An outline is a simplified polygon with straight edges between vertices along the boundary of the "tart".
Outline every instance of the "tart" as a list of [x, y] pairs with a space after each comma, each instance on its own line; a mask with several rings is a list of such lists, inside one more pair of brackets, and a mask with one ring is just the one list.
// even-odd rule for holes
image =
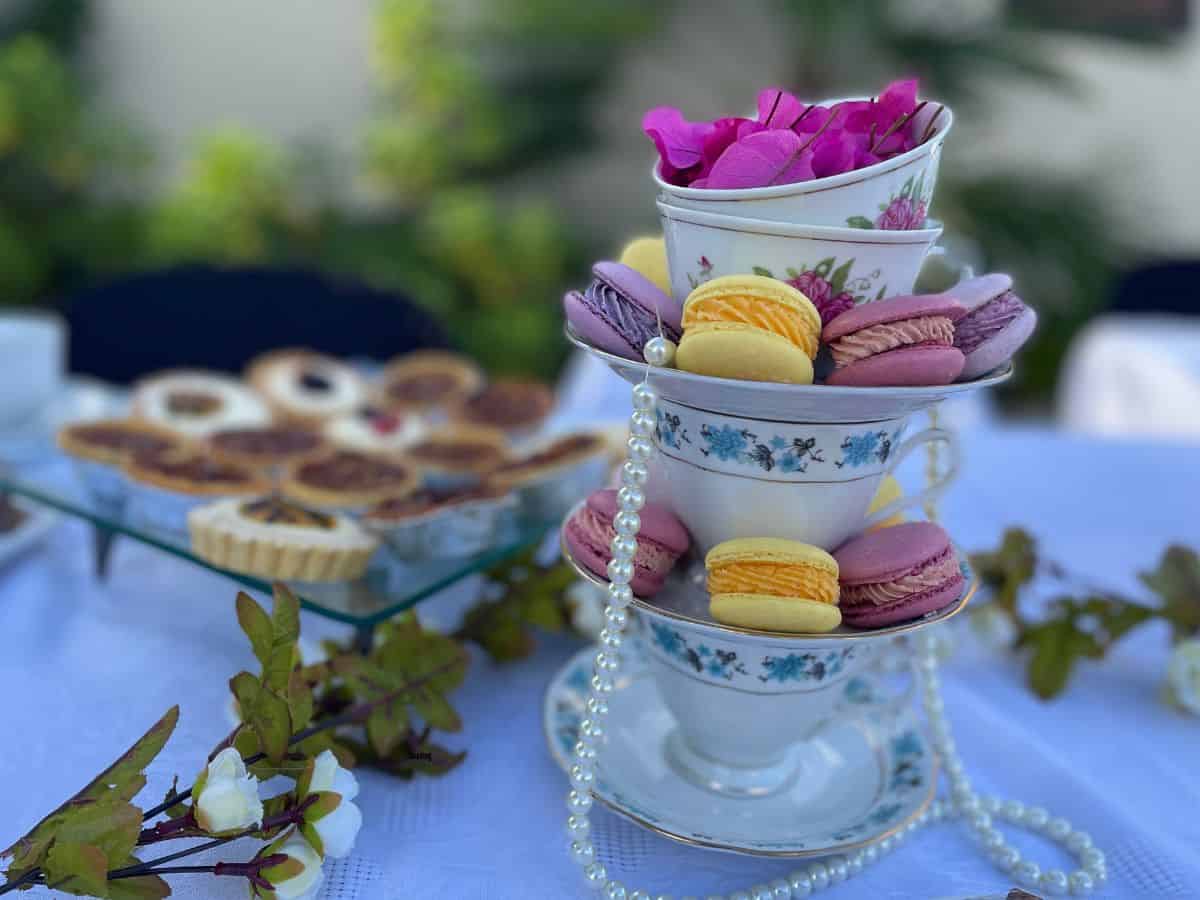
[[247, 371], [247, 378], [251, 385], [262, 394], [278, 415], [289, 420], [314, 423], [350, 413], [367, 401], [369, 390], [367, 384], [353, 368], [332, 357], [306, 350], [281, 350], [265, 354], [252, 361]]
[[363, 575], [379, 541], [348, 517], [337, 513], [317, 511], [275, 496], [252, 499], [231, 498], [194, 508], [187, 517], [192, 549], [198, 556], [215, 566], [263, 578], [318, 582], [356, 579]]
[[181, 370], [156, 374], [139, 381], [134, 388], [132, 396], [132, 413], [135, 417], [151, 421], [191, 437], [203, 437], [222, 429], [265, 425], [271, 422], [272, 414], [268, 405], [257, 393], [237, 379], [217, 373]]
[[295, 501], [320, 507], [354, 509], [364, 507], [390, 498], [409, 494], [419, 485], [419, 477], [414, 466], [395, 456], [338, 449], [316, 458], [289, 466], [282, 485], [284, 494]]
[[76, 472], [84, 488], [96, 501], [107, 504], [114, 504], [123, 500], [127, 493], [127, 483], [121, 467], [136, 454], [152, 454], [187, 447], [187, 441], [177, 433], [151, 422], [128, 419], [106, 419], [69, 425], [59, 430], [57, 437], [58, 446], [73, 460]]
[[553, 392], [546, 385], [536, 381], [515, 379], [501, 379], [493, 382], [461, 403], [455, 410], [455, 418], [463, 423], [500, 429], [514, 436], [523, 436], [537, 429], [551, 412], [554, 401]]
[[7, 495], [0, 494], [0, 535], [17, 530], [28, 519], [28, 514], [16, 506]]
[[444, 351], [424, 350], [409, 353], [394, 359], [385, 368], [381, 392], [385, 403], [391, 407], [421, 411], [450, 406], [462, 401], [474, 394], [483, 386], [484, 378], [478, 366], [464, 356]]
[[407, 448], [406, 457], [419, 467], [427, 483], [434, 487], [455, 487], [478, 482], [481, 478], [508, 460], [508, 439], [501, 430], [461, 425], [435, 430]]
[[258, 427], [231, 429], [218, 431], [209, 438], [208, 445], [213, 457], [218, 460], [261, 469], [270, 469], [323, 454], [329, 449], [329, 444], [317, 430], [302, 425], [288, 424], [278, 424]]
[[601, 433], [577, 432], [555, 438], [496, 468], [488, 477], [489, 482], [505, 489], [518, 490], [525, 514], [538, 519], [558, 518], [565, 514], [580, 496], [600, 487], [609, 468], [609, 443]]
[[125, 463], [123, 469], [129, 481], [131, 517], [150, 527], [178, 533], [187, 533], [187, 514], [197, 506], [224, 497], [249, 497], [265, 493], [271, 489], [270, 481], [254, 468], [215, 459], [201, 447], [183, 447], [159, 452], [135, 455]]
[[507, 514], [518, 505], [512, 493], [499, 485], [484, 484], [448, 490], [422, 488], [405, 497], [387, 500], [371, 508], [363, 518], [364, 525], [382, 536], [393, 553], [405, 559], [461, 557], [480, 552], [490, 547], [507, 521]]
[[361, 407], [352, 414], [331, 420], [324, 424], [323, 434], [333, 444], [342, 448], [372, 452], [400, 452], [423, 434], [424, 428], [419, 418], [400, 409], [387, 410], [379, 406], [369, 405]]

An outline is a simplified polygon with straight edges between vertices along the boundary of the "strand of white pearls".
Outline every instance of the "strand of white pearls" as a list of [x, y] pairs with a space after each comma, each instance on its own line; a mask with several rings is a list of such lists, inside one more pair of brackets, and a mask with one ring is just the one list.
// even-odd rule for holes
[[[799, 869], [785, 877], [729, 894], [728, 900], [786, 900], [809, 897], [858, 873], [894, 850], [925, 824], [960, 818], [994, 865], [1022, 885], [1053, 895], [1086, 896], [1108, 879], [1105, 858], [1085, 832], [1075, 830], [1064, 818], [1053, 818], [1043, 809], [975, 794], [965, 772], [945, 717], [933, 638], [926, 633], [918, 640], [915, 667], [933, 744], [950, 784], [950, 800], [936, 800], [920, 817], [876, 844]], [[590, 817], [597, 751], [605, 739], [609, 697], [614, 690], [632, 595], [630, 585], [651, 454], [656, 396], [645, 380], [633, 388], [628, 456], [621, 468], [621, 487], [618, 494], [605, 614], [606, 625], [600, 634], [586, 706], [588, 716], [582, 721], [569, 772], [571, 788], [566, 800], [570, 857], [582, 868], [586, 884], [610, 900], [652, 900], [652, 895], [609, 878], [591, 840]], [[1043, 872], [1036, 862], [1023, 860], [1018, 850], [1008, 845], [994, 823], [997, 819], [1030, 828], [1063, 845], [1082, 865], [1069, 874], [1055, 868]], [[653, 365], [668, 365], [673, 347], [661, 337], [647, 343], [646, 358]], [[670, 895], [659, 894], [653, 900], [671, 900]], [[718, 895], [709, 895], [705, 900], [727, 900]]]

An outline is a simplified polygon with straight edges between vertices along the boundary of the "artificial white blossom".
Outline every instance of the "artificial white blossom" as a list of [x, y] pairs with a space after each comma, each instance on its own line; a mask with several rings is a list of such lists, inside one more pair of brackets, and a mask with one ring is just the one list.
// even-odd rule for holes
[[269, 893], [255, 888], [257, 895], [275, 900], [312, 900], [317, 894], [323, 881], [322, 860], [320, 856], [301, 835], [293, 831], [280, 846], [268, 848], [268, 855], [279, 854], [289, 857], [285, 862], [263, 869], [261, 874], [273, 887]]
[[570, 611], [571, 625], [576, 631], [593, 640], [597, 639], [601, 630], [606, 626], [604, 611], [606, 595], [605, 590], [587, 581], [579, 580], [569, 586], [566, 591], [566, 597]]
[[301, 800], [316, 794], [337, 796], [336, 806], [326, 808], [330, 801], [319, 802], [306, 810], [302, 832], [318, 852], [325, 856], [340, 858], [350, 854], [362, 825], [362, 812], [352, 801], [358, 796], [359, 786], [354, 774], [341, 766], [332, 752], [326, 749], [312, 761], [310, 774], [301, 783]]
[[1200, 715], [1200, 638], [1180, 642], [1173, 650], [1168, 667], [1168, 688], [1175, 703], [1181, 708], [1195, 715]]
[[259, 785], [256, 778], [249, 774], [239, 752], [232, 748], [225, 748], [211, 761], [193, 788], [193, 800], [194, 816], [199, 827], [210, 834], [219, 835], [244, 830], [261, 823], [263, 816], [263, 805], [259, 795]]

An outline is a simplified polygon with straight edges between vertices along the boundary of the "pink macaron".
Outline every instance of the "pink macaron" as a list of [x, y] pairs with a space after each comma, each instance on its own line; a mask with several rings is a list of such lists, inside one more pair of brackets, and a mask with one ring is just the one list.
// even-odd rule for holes
[[916, 619], [955, 603], [961, 597], [965, 582], [957, 555], [945, 531], [934, 523], [919, 521], [904, 523], [862, 535], [845, 543], [832, 554], [839, 565], [840, 605], [844, 623], [858, 628], [876, 628]]
[[[685, 528], [668, 509], [653, 503], [647, 503], [640, 512], [641, 527], [638, 534], [631, 589], [638, 597], [650, 597], [661, 589], [666, 577], [690, 545], [690, 538]], [[606, 489], [593, 492], [582, 507], [564, 523], [564, 539], [573, 557], [589, 571], [601, 578], [607, 579], [607, 565], [612, 560], [611, 543], [616, 534], [612, 523], [618, 511], [616, 490]]]
[[950, 384], [963, 369], [964, 354], [954, 346], [954, 323], [966, 313], [966, 308], [949, 294], [896, 296], [854, 307], [831, 320], [822, 330], [822, 340], [829, 348], [836, 368], [825, 379], [828, 384], [842, 386], [909, 386]]

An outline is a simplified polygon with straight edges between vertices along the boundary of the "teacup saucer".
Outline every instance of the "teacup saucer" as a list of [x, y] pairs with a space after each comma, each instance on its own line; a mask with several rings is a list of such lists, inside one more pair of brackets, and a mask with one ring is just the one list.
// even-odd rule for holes
[[971, 381], [946, 385], [902, 387], [842, 387], [823, 384], [800, 385], [736, 380], [696, 374], [671, 368], [651, 368], [645, 363], [610, 354], [589, 344], [567, 326], [565, 333], [571, 343], [601, 359], [616, 374], [630, 384], [636, 384], [648, 377], [651, 385], [662, 398], [694, 408], [747, 418], [787, 422], [830, 423], [873, 422], [896, 418], [926, 409], [949, 397], [1004, 383], [1014, 374], [1011, 363]]
[[[855, 715], [831, 725], [801, 747], [821, 774], [816, 780], [800, 777], [789, 789], [763, 797], [735, 798], [704, 790], [677, 774], [666, 758], [667, 739], [676, 726], [649, 673], [641, 641], [631, 636], [622, 652], [623, 669], [609, 701], [608, 739], [598, 757], [594, 796], [614, 811], [655, 832], [690, 845], [761, 856], [802, 857], [842, 852], [880, 841], [917, 818], [934, 797], [938, 773], [934, 756], [910, 706], [896, 713], [880, 678], [857, 675], [845, 684], [843, 702]], [[585, 713], [594, 648], [586, 648], [574, 656], [552, 679], [544, 696], [543, 727], [551, 754], [565, 772]]]

